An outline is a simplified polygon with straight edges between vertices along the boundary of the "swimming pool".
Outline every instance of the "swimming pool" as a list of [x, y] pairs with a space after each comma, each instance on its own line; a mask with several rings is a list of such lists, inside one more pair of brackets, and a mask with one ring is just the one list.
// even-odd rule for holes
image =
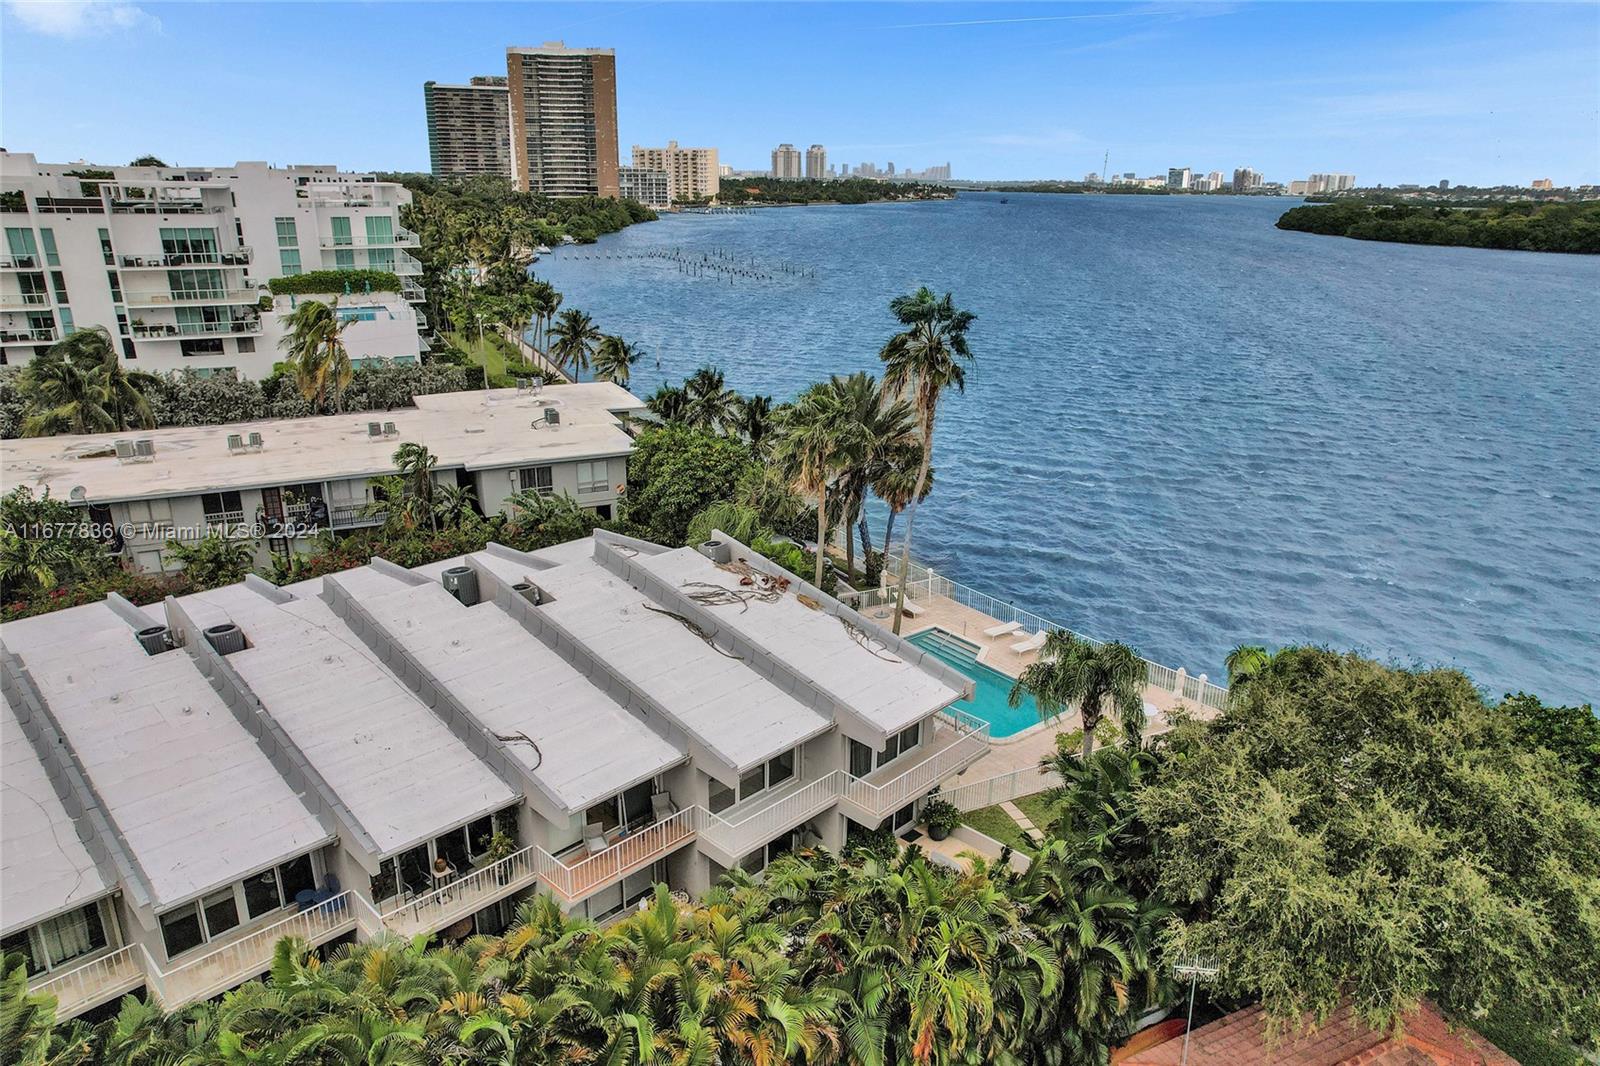
[[1032, 695], [1024, 694], [1020, 706], [1012, 707], [1009, 702], [1009, 695], [1014, 682], [1013, 678], [976, 661], [978, 646], [938, 628], [932, 628], [909, 636], [909, 641], [973, 679], [976, 689], [972, 699], [959, 701], [953, 707], [990, 722], [992, 739], [1009, 737], [1040, 723], [1038, 706]]

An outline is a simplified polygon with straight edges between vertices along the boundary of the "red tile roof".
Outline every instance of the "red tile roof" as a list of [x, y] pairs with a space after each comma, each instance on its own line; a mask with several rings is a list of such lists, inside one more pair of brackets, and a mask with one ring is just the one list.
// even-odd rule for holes
[[[1405, 1018], [1403, 1032], [1395, 1036], [1367, 1028], [1347, 1003], [1334, 1012], [1325, 1023], [1313, 1030], [1282, 1032], [1276, 1042], [1268, 1042], [1265, 1012], [1259, 1005], [1241, 1010], [1193, 1031], [1190, 1038], [1188, 1066], [1393, 1066], [1517, 1066], [1516, 1061], [1469, 1028], [1451, 1029], [1433, 1005], [1427, 1003]], [[1119, 1060], [1122, 1066], [1179, 1066], [1183, 1052], [1182, 1035]]]

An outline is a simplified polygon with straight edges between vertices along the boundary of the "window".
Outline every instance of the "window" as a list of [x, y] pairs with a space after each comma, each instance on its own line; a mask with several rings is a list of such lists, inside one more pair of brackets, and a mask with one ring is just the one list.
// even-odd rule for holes
[[395, 253], [393, 248], [373, 248], [368, 250], [368, 269], [393, 272], [395, 268]]
[[9, 227], [5, 229], [8, 252], [14, 257], [25, 262], [18, 262], [18, 266], [37, 266], [37, 248], [32, 230], [28, 228], [17, 228]]
[[251, 353], [255, 353], [255, 339], [248, 337], [242, 337], [237, 339], [237, 351], [242, 354]]
[[345, 249], [339, 249], [335, 251], [335, 269], [350, 270], [355, 268], [355, 255], [353, 251]]
[[64, 304], [69, 302], [69, 298], [66, 284], [63, 272], [59, 271], [51, 271], [51, 280], [56, 296], [57, 302]]
[[98, 902], [47, 920], [5, 938], [0, 944], [5, 952], [22, 954], [28, 975], [44, 972], [75, 960], [106, 947], [108, 941]]
[[280, 865], [278, 869], [286, 904], [292, 903], [300, 892], [316, 888], [315, 875], [310, 854], [305, 854]]
[[213, 269], [185, 269], [167, 271], [168, 286], [172, 295], [178, 298], [220, 297], [225, 290], [222, 271]]
[[122, 291], [120, 285], [120, 278], [117, 270], [107, 271], [107, 279], [112, 299], [114, 303], [123, 303], [123, 298]]
[[225, 354], [223, 342], [220, 338], [211, 338], [185, 338], [180, 340], [180, 354], [185, 357]]
[[53, 230], [49, 228], [41, 228], [40, 237], [44, 249], [47, 266], [60, 266], [60, 260], [54, 236]]
[[578, 462], [577, 469], [578, 493], [583, 494], [607, 492], [610, 484], [607, 460]]
[[275, 217], [275, 224], [277, 240], [279, 248], [298, 248], [298, 239], [295, 219], [291, 217]]
[[331, 219], [332, 243], [337, 246], [348, 246], [353, 244], [349, 216], [336, 216]]
[[[368, 215], [365, 220], [367, 243], [371, 245], [392, 244], [394, 239], [393, 228], [393, 220], [391, 216]], [[391, 261], [392, 263], [392, 252], [390, 252]]]
[[242, 499], [239, 491], [224, 491], [226, 492], [202, 494], [203, 512], [208, 523], [229, 520], [239, 521], [242, 516]]
[[163, 251], [166, 255], [178, 257], [181, 262], [200, 262], [215, 261], [218, 255], [218, 246], [215, 228], [160, 227], [160, 235]]
[[646, 780], [631, 787], [620, 794], [590, 807], [585, 813], [585, 825], [598, 824], [606, 833], [618, 828], [635, 826], [646, 820], [651, 812], [650, 797], [655, 790], [654, 780]]
[[849, 773], [856, 777], [865, 777], [873, 771], [873, 752], [868, 746], [850, 738], [849, 743]]
[[108, 265], [114, 264], [114, 254], [108, 229], [102, 228], [98, 230], [98, 235], [104, 261]]
[[548, 466], [524, 468], [519, 471], [519, 481], [521, 490], [532, 490], [545, 495], [553, 494], [553, 481], [552, 468]]
[[204, 898], [202, 902], [206, 925], [209, 935], [214, 937], [234, 928], [240, 924], [238, 908], [232, 885]]
[[75, 330], [75, 325], [70, 308], [62, 306], [59, 313], [63, 336], [71, 335]]
[[913, 824], [915, 818], [914, 803], [905, 806], [898, 810], [891, 816], [890, 823], [891, 829], [895, 832], [899, 832]]
[[278, 879], [276, 867], [264, 871], [244, 881], [244, 889], [247, 913], [253, 920], [284, 906]]
[[795, 773], [796, 749], [791, 749], [770, 760], [767, 765], [768, 777], [768, 787], [773, 787], [793, 777]]
[[123, 350], [123, 354], [126, 359], [132, 360], [137, 358], [135, 346], [131, 338], [123, 337], [121, 341]]
[[744, 774], [741, 778], [739, 792], [741, 801], [749, 798], [761, 792], [766, 788], [765, 765], [763, 764]]
[[471, 852], [468, 842], [468, 834], [465, 827], [458, 827], [434, 839], [435, 856], [444, 858], [457, 873], [464, 873], [471, 869]]
[[280, 271], [283, 276], [294, 276], [302, 273], [300, 254], [298, 249], [282, 248], [280, 252]]
[[737, 798], [735, 791], [716, 778], [710, 779], [709, 808], [712, 813], [720, 813], [735, 804]]
[[169, 959], [201, 945], [205, 940], [197, 904], [191, 903], [160, 916], [160, 923], [167, 954]]

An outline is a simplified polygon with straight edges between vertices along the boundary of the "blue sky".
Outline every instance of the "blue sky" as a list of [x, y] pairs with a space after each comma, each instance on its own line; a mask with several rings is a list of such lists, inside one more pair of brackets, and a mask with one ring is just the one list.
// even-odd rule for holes
[[959, 178], [1082, 177], [1110, 150], [1111, 170], [1154, 174], [1173, 164], [1225, 171], [1248, 164], [1283, 182], [1316, 171], [1354, 172], [1362, 182], [1600, 182], [1600, 5], [1391, 3], [887, 4], [622, 2], [610, 4], [392, 3], [42, 3], [5, 0], [0, 19], [0, 144], [51, 161], [123, 162], [148, 151], [176, 164], [327, 162], [363, 169], [427, 169], [421, 83], [504, 71], [504, 46], [554, 40], [617, 49], [621, 143], [714, 144], [734, 167], [764, 168], [775, 143], [826, 144], [832, 160], [918, 167], [949, 160]]

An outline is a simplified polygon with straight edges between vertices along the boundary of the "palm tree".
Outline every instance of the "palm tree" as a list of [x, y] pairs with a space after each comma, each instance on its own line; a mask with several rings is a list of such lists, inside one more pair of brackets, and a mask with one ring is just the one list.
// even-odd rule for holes
[[1008, 695], [1011, 706], [1020, 706], [1024, 693], [1034, 696], [1042, 720], [1049, 720], [1077, 706], [1081, 710], [1085, 760], [1093, 754], [1095, 732], [1107, 712], [1116, 715], [1132, 744], [1137, 744], [1144, 728], [1143, 691], [1146, 679], [1145, 663], [1132, 648], [1118, 642], [1095, 643], [1063, 630], [1050, 630], [1035, 662], [1024, 668]]
[[601, 341], [593, 361], [594, 376], [597, 381], [611, 381], [626, 389], [631, 379], [631, 368], [643, 355], [642, 351], [619, 336], [607, 335]]
[[336, 296], [330, 303], [314, 300], [301, 301], [289, 314], [281, 317], [287, 331], [279, 343], [288, 353], [302, 395], [320, 408], [331, 393], [335, 412], [341, 411], [343, 390], [349, 385], [353, 375], [349, 354], [341, 336], [350, 322], [341, 322], [337, 313], [338, 300]]
[[759, 460], [766, 458], [776, 426], [774, 407], [772, 397], [765, 395], [754, 395], [747, 397], [741, 397], [733, 417], [733, 429], [749, 445], [752, 455]]
[[684, 419], [692, 426], [710, 432], [717, 432], [734, 423], [739, 404], [738, 393], [726, 387], [723, 373], [717, 368], [708, 365], [700, 368], [685, 381], [684, 390], [686, 397]]
[[827, 528], [827, 496], [829, 484], [853, 463], [859, 462], [864, 445], [864, 433], [843, 399], [842, 379], [835, 377], [832, 381], [812, 386], [797, 401], [787, 421], [779, 450], [779, 461], [798, 490], [815, 498], [817, 502], [817, 538], [814, 585], [822, 588]]
[[469, 524], [478, 518], [476, 495], [473, 487], [454, 484], [434, 485], [434, 509], [439, 519], [443, 521], [446, 528], [459, 528]]
[[[888, 506], [884, 536], [883, 560], [888, 560], [893, 528], [897, 516], [905, 510], [914, 496], [920, 501], [926, 499], [933, 489], [936, 478], [936, 469], [930, 464], [925, 467], [922, 462], [923, 450], [920, 441], [914, 440], [888, 454], [871, 486], [874, 494]], [[921, 493], [917, 496], [917, 485], [921, 482]]]
[[241, 582], [252, 569], [254, 557], [251, 545], [246, 541], [223, 535], [210, 534], [192, 544], [171, 540], [166, 543], [166, 554], [169, 559], [182, 564], [185, 573], [199, 588], [214, 588]]
[[397, 448], [392, 457], [406, 497], [416, 501], [418, 510], [426, 514], [433, 530], [438, 531], [438, 512], [436, 508], [436, 485], [433, 475], [437, 460], [426, 446], [412, 442], [404, 442]]
[[672, 386], [663, 382], [647, 400], [646, 404], [653, 414], [664, 423], [684, 422], [686, 416], [688, 401], [687, 393], [682, 387]]
[[1225, 660], [1225, 665], [1228, 672], [1230, 691], [1241, 688], [1265, 675], [1272, 665], [1276, 655], [1260, 645], [1238, 645], [1230, 651]]
[[905, 329], [891, 338], [879, 354], [885, 365], [884, 386], [911, 403], [917, 417], [922, 447], [920, 472], [906, 510], [906, 523], [899, 588], [893, 619], [893, 632], [900, 633], [910, 562], [910, 554], [915, 511], [925, 492], [926, 472], [931, 461], [935, 415], [941, 395], [951, 386], [963, 392], [966, 367], [973, 361], [966, 335], [976, 316], [970, 312], [956, 309], [949, 292], [940, 300], [925, 286], [912, 294], [894, 298], [889, 308]]
[[589, 366], [591, 358], [603, 336], [588, 314], [575, 308], [570, 308], [561, 312], [549, 333], [552, 343], [549, 355], [562, 370], [569, 370], [576, 381]]
[[535, 338], [534, 347], [544, 353], [551, 321], [559, 310], [563, 296], [547, 282], [535, 280], [532, 285], [531, 294], [533, 301]]
[[20, 382], [22, 391], [29, 401], [31, 412], [24, 420], [23, 432], [25, 436], [43, 436], [63, 432], [85, 434], [116, 430], [116, 420], [108, 408], [109, 395], [102, 375], [92, 368], [87, 368], [53, 350], [35, 359], [23, 369]]
[[126, 371], [108, 330], [97, 325], [76, 330], [51, 347], [50, 351], [67, 359], [81, 369], [97, 375], [105, 393], [104, 406], [112, 422], [112, 429], [117, 431], [155, 427], [155, 419], [143, 390], [155, 380], [152, 375]]
[[[861, 428], [862, 449], [858, 459], [839, 478], [839, 504], [835, 507], [845, 534], [846, 572], [854, 572], [854, 544], [851, 528], [864, 514], [867, 493], [871, 485], [906, 448], [916, 448], [915, 428], [909, 404], [885, 394], [872, 375], [859, 372], [843, 379], [834, 378], [840, 391], [840, 401]], [[870, 540], [863, 534], [863, 552], [870, 558]]]

